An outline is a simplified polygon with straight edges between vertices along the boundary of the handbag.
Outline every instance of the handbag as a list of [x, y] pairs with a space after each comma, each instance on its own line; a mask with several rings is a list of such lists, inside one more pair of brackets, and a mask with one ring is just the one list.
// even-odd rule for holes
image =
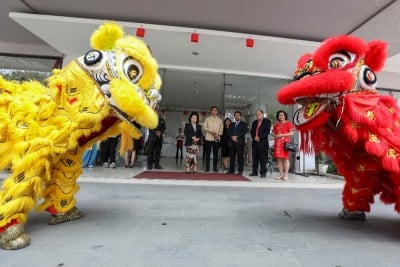
[[289, 142], [285, 142], [284, 145], [284, 150], [287, 151], [292, 152], [296, 152], [297, 150], [297, 144], [296, 144]]

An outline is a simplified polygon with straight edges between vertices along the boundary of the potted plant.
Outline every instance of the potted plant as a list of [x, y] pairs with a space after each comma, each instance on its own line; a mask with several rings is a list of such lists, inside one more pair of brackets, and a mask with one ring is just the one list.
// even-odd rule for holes
[[325, 153], [321, 152], [319, 152], [317, 156], [318, 164], [318, 174], [323, 175], [325, 175], [327, 173], [328, 169], [328, 159]]

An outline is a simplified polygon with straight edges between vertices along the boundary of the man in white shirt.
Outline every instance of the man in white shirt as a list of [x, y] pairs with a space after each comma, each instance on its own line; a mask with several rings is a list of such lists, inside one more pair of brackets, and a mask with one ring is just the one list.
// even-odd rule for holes
[[205, 172], [210, 172], [210, 161], [211, 147], [213, 152], [213, 171], [218, 173], [218, 153], [220, 141], [220, 138], [223, 133], [223, 124], [222, 120], [218, 115], [218, 108], [215, 106], [211, 106], [210, 111], [211, 115], [206, 118], [203, 124], [203, 130], [205, 133], [205, 140], [204, 144], [205, 156], [205, 164], [206, 162]]

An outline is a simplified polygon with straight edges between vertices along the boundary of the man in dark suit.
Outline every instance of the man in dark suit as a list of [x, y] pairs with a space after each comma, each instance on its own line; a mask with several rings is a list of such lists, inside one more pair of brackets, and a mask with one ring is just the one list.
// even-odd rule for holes
[[268, 158], [268, 150], [269, 146], [268, 137], [271, 127], [271, 122], [266, 118], [264, 118], [264, 114], [262, 110], [258, 110], [255, 112], [256, 120], [252, 124], [251, 131], [250, 129], [250, 134], [252, 138], [252, 171], [248, 176], [258, 176], [258, 166], [260, 163], [260, 177], [265, 179], [266, 175], [266, 165]]
[[228, 131], [228, 135], [230, 136], [228, 143], [230, 151], [230, 164], [228, 172], [225, 174], [234, 174], [235, 166], [235, 160], [237, 155], [238, 169], [238, 175], [243, 175], [244, 159], [245, 135], [247, 131], [247, 126], [245, 122], [241, 121], [241, 111], [235, 111], [234, 116], [234, 120], [231, 124]]
[[163, 140], [163, 135], [166, 129], [166, 125], [164, 119], [160, 117], [160, 111], [158, 107], [155, 109], [159, 116], [159, 119], [157, 127], [155, 129], [149, 130], [149, 133], [147, 143], [147, 169], [151, 171], [153, 162], [154, 162], [155, 166], [155, 169], [163, 169], [160, 164], [160, 159], [161, 151]]

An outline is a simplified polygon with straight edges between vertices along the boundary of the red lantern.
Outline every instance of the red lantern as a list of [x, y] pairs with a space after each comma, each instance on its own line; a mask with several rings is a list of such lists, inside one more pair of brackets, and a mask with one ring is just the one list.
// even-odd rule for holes
[[207, 113], [204, 111], [201, 112], [202, 116], [205, 116]]
[[192, 33], [191, 36], [191, 42], [196, 43], [198, 43], [199, 39], [199, 34], [197, 33]]
[[246, 46], [248, 47], [252, 47], [250, 48], [254, 47], [254, 39], [250, 38], [247, 38], [246, 41]]
[[136, 36], [140, 37], [144, 37], [145, 35], [145, 29], [141, 27], [140, 27], [138, 28], [137, 28], [136, 32]]
[[165, 109], [161, 109], [161, 112], [164, 113], [165, 113], [166, 110]]
[[183, 113], [184, 115], [188, 115], [188, 111], [184, 110]]

